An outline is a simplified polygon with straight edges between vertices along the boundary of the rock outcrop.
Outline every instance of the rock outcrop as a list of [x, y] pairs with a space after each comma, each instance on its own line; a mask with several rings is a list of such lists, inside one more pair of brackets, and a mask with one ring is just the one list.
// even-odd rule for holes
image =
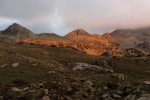
[[138, 29], [121, 29], [113, 31], [110, 35], [111, 35], [111, 38], [114, 42], [119, 43], [121, 48], [131, 48], [136, 47], [136, 45], [140, 44], [138, 43], [149, 42], [150, 40], [150, 27], [146, 28]]
[[149, 55], [150, 53], [150, 42], [141, 42], [143, 43], [139, 43], [136, 47], [138, 49], [142, 51], [147, 55]]
[[2, 31], [1, 30], [0, 37], [12, 39], [23, 38], [30, 38], [34, 37], [34, 36], [33, 32], [32, 32], [26, 28], [16, 23], [15, 23], [11, 25], [6, 29]]
[[117, 44], [111, 42], [109, 38], [110, 38], [110, 35], [108, 34], [101, 35], [97, 34], [91, 34], [82, 29], [78, 29], [78, 30], [73, 31], [69, 33], [65, 36], [64, 37], [56, 36], [50, 37], [52, 38], [56, 38], [54, 39], [49, 39], [51, 38], [47, 39], [43, 38], [42, 37], [37, 39], [17, 39], [18, 44], [19, 43], [23, 43], [38, 44], [43, 44], [51, 46], [62, 47], [64, 47], [69, 46], [77, 49], [88, 54], [93, 55], [100, 55], [104, 53], [104, 52], [108, 52], [111, 55], [121, 55], [121, 49], [117, 48]]
[[138, 57], [146, 55], [145, 54], [145, 53], [137, 49], [133, 48], [129, 48], [124, 51], [124, 55], [128, 57]]
[[18, 24], [14, 23], [5, 30], [0, 32], [0, 38], [7, 38], [12, 39], [19, 43], [37, 44], [44, 45], [52, 46], [57, 47], [70, 47], [74, 48], [91, 55], [99, 55], [106, 54], [106, 53], [110, 56], [120, 56], [127, 55], [128, 49], [129, 48], [138, 49], [136, 50], [141, 51], [144, 53], [148, 55], [150, 52], [150, 44], [149, 46], [150, 40], [150, 36], [149, 31], [150, 33], [150, 28], [146, 28], [134, 30], [117, 30], [113, 32], [109, 33], [106, 33], [102, 35], [96, 34], [91, 34], [86, 31], [82, 29], [78, 29], [71, 32], [64, 36], [60, 36], [53, 33], [49, 33], [35, 34], [33, 33], [29, 30], [22, 26]]

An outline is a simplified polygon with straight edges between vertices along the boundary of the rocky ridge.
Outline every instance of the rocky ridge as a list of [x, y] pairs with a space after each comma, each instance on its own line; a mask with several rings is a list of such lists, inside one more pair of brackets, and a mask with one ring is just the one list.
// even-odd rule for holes
[[[114, 55], [119, 56], [121, 55], [121, 49], [120, 49], [116, 47], [117, 45], [113, 43], [112, 44], [110, 40], [109, 39], [109, 34], [100, 35], [96, 34], [93, 34], [93, 35], [89, 33], [82, 29], [77, 29], [79, 30], [76, 30], [67, 34], [67, 35], [58, 40], [59, 39], [43, 39], [42, 37], [37, 39], [17, 39], [16, 41], [19, 43], [24, 43], [39, 44], [43, 44], [51, 46], [62, 47], [64, 47], [69, 46], [77, 49], [88, 54], [93, 55], [100, 55], [104, 53], [104, 52], [108, 52], [110, 55]], [[57, 38], [60, 38], [60, 36], [58, 37], [57, 35]]]
[[0, 36], [2, 39], [5, 38], [10, 38], [14, 40], [18, 43], [22, 43], [35, 44], [52, 46], [57, 47], [71, 47], [79, 50], [85, 53], [98, 56], [103, 54], [106, 53], [109, 55], [114, 56], [125, 56], [127, 52], [126, 53], [127, 50], [125, 49], [133, 48], [139, 50], [143, 53], [147, 55], [149, 55], [150, 51], [149, 43], [150, 37], [149, 32], [149, 28], [133, 30], [117, 30], [113, 32], [109, 33], [106, 33], [102, 35], [96, 34], [91, 34], [86, 31], [82, 29], [78, 29], [71, 32], [64, 36], [60, 36], [53, 33], [47, 33], [35, 34], [33, 33], [29, 30], [22, 26], [18, 24], [14, 23], [5, 30], [0, 32]]

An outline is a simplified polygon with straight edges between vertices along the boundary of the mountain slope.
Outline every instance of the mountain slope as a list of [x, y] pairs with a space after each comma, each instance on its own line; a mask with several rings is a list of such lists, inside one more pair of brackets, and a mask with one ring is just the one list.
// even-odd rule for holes
[[67, 34], [66, 37], [69, 38], [74, 39], [78, 39], [79, 41], [79, 39], [83, 40], [84, 39], [88, 36], [91, 36], [89, 35], [91, 34], [86, 31], [82, 29], [78, 29], [76, 30], [75, 30]]
[[150, 28], [146, 28], [134, 30], [117, 30], [111, 33], [107, 33], [102, 35], [96, 34], [91, 34], [86, 31], [82, 29], [78, 29], [71, 32], [64, 36], [60, 36], [53, 33], [47, 33], [35, 34], [26, 28], [18, 24], [14, 23], [5, 30], [0, 32], [0, 37], [2, 38], [6, 38], [13, 39], [17, 42], [19, 43], [23, 43], [36, 44], [53, 46], [60, 47], [72, 47], [88, 54], [93, 55], [100, 55], [106, 52], [111, 55], [123, 55], [123, 51], [126, 49], [131, 48], [135, 48], [141, 50], [145, 52], [149, 52], [150, 50], [150, 48], [148, 44], [150, 43]]
[[150, 28], [145, 28], [141, 29], [129, 30], [117, 30], [111, 33], [112, 40], [118, 43], [119, 43], [121, 48], [130, 48], [134, 47], [140, 43], [146, 42], [150, 42]]
[[69, 46], [91, 55], [100, 55], [105, 52], [110, 52], [108, 53], [112, 55], [116, 54], [115, 55], [119, 54], [120, 55], [121, 50], [117, 48], [116, 49], [116, 45], [112, 44], [110, 40], [109, 42], [109, 34], [101, 35], [95, 34], [91, 34], [82, 29], [78, 29], [69, 33], [65, 36], [60, 36], [53, 34], [43, 33], [45, 34], [38, 34], [36, 38], [28, 39], [18, 39], [17, 42], [22, 43], [26, 43], [39, 44], [50, 45], [48, 46], [64, 47]]
[[43, 33], [39, 34], [36, 34], [37, 39], [39, 39], [44, 40], [42, 39], [47, 40], [61, 41], [68, 41], [68, 39], [64, 37], [58, 35], [54, 33]]
[[11, 38], [9, 39], [23, 38], [30, 38], [34, 36], [34, 35], [31, 31], [24, 27], [16, 23], [15, 23], [11, 25], [5, 30], [1, 31], [0, 37]]
[[109, 34], [100, 35], [96, 34], [91, 34], [82, 29], [78, 29], [78, 30], [73, 31], [67, 34], [66, 37], [72, 40], [74, 44], [73, 46], [78, 49], [92, 55], [100, 55], [105, 52], [113, 53], [111, 52], [113, 51], [111, 51], [114, 45], [109, 40], [110, 36], [109, 38]]

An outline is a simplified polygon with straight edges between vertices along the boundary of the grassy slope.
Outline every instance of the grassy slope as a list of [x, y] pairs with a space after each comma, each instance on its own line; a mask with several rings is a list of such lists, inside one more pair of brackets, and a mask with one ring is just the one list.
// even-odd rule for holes
[[[72, 71], [67, 69], [71, 69], [66, 65], [66, 61], [81, 62], [93, 63], [95, 62], [97, 58], [80, 52], [76, 50], [74, 50], [70, 48], [59, 48], [43, 46], [33, 45], [25, 45], [0, 43], [0, 66], [7, 64], [7, 66], [3, 68], [0, 68], [0, 81], [1, 83], [10, 82], [16, 79], [20, 79], [30, 81], [37, 81], [50, 80], [56, 77], [59, 77], [60, 72], [62, 76], [65, 75], [64, 73], [72, 74]], [[54, 75], [49, 75], [48, 72], [50, 71], [56, 71], [58, 72]], [[13, 62], [14, 63], [19, 63], [19, 66], [15, 68], [12, 67]], [[60, 67], [62, 69], [64, 69], [64, 71], [60, 71]], [[37, 64], [37, 66], [33, 66], [33, 64]]]
[[141, 60], [138, 58], [119, 58], [121, 59], [117, 59], [113, 60], [114, 65], [113, 67], [116, 72], [123, 73], [127, 78], [129, 80], [135, 82], [133, 81], [137, 81], [150, 80], [150, 59], [143, 61], [145, 60]]
[[[74, 77], [74, 78], [83, 77], [91, 80], [95, 80], [95, 82], [100, 83], [107, 81], [112, 81], [115, 80], [108, 75], [102, 74], [98, 74], [88, 71], [90, 72], [74, 72], [70, 69], [73, 67], [67, 65], [66, 63], [71, 61], [74, 62], [84, 62], [88, 63], [93, 64], [97, 61], [101, 62], [102, 63], [104, 59], [100, 59], [99, 57], [91, 56], [71, 48], [60, 48], [44, 46], [33, 45], [9, 44], [4, 43], [0, 43], [0, 66], [7, 64], [7, 66], [3, 68], [0, 68], [0, 83], [8, 83], [16, 79], [20, 79], [25, 80], [31, 82], [49, 80], [57, 80], [61, 81], [65, 77], [69, 78]], [[120, 58], [118, 59], [111, 59], [110, 61], [115, 71], [115, 72], [122, 73], [125, 75], [126, 79], [135, 82], [133, 81], [144, 80], [150, 80], [150, 73], [147, 72], [150, 71], [150, 61], [149, 59], [146, 63], [140, 60], [139, 61], [134, 59], [128, 58]], [[15, 68], [11, 67], [13, 63], [19, 63], [19, 66]], [[54, 71], [57, 73], [48, 74], [49, 71]], [[32, 65], [37, 64], [37, 67]]]

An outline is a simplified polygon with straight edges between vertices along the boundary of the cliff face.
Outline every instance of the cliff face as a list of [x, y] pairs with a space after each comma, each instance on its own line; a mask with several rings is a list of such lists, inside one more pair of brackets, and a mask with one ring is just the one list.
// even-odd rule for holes
[[10, 25], [6, 30], [0, 31], [0, 39], [2, 40], [6, 40], [11, 39], [11, 41], [14, 40], [19, 43], [38, 44], [42, 45], [46, 45], [60, 47], [64, 47], [69, 46], [74, 48], [91, 55], [99, 55], [108, 53], [110, 55], [120, 56], [124, 55], [124, 51], [129, 48], [135, 48], [139, 50], [144, 52], [145, 54], [149, 54], [150, 52], [150, 29], [149, 27], [147, 28], [132, 30], [131, 29], [125, 30], [117, 30], [113, 32], [109, 33], [106, 33], [102, 35], [96, 34], [91, 34], [86, 31], [82, 29], [78, 29], [71, 32], [64, 36], [60, 36], [53, 33], [49, 33], [35, 34], [26, 28], [18, 24], [14, 23], [15, 24]]
[[84, 30], [82, 29], [78, 29], [80, 30], [76, 30], [67, 34], [65, 37], [66, 37], [73, 41], [72, 44], [73, 44], [72, 46], [82, 51], [92, 55], [99, 55], [105, 52], [106, 52], [107, 48], [111, 46], [111, 44], [109, 40], [109, 35], [107, 34], [103, 35], [93, 34], [95, 35], [90, 34]]
[[49, 40], [35, 39], [17, 39], [16, 42], [22, 44], [22, 43], [33, 44], [45, 45], [57, 47], [65, 47], [70, 45], [70, 42], [66, 41], [61, 41]]
[[[88, 54], [93, 55], [100, 55], [106, 52], [107, 52], [111, 55], [121, 55], [121, 49], [120, 49], [116, 47], [117, 45], [112, 43], [110, 40], [110, 35], [108, 33], [103, 35], [93, 34], [91, 34], [82, 29], [78, 29], [78, 30], [73, 31], [69, 33], [65, 36], [63, 38], [65, 39], [57, 40], [56, 37], [57, 39], [56, 35], [55, 38], [56, 39], [51, 39], [51, 40], [39, 38], [37, 39], [17, 39], [18, 44], [19, 43], [23, 43], [38, 44], [43, 44], [53, 46], [60, 47], [64, 47], [69, 46], [77, 49]], [[59, 38], [60, 38], [59, 36], [58, 39]]]
[[95, 34], [91, 34], [86, 31], [82, 29], [78, 29], [71, 32], [64, 36], [60, 36], [53, 33], [49, 33], [35, 34], [31, 32], [31, 31], [24, 27], [16, 23], [15, 23], [11, 25], [5, 30], [0, 32], [0, 38], [6, 38], [14, 40], [19, 43], [37, 44], [42, 45], [46, 45], [58, 47], [64, 47], [69, 46], [74, 48], [91, 55], [100, 55], [106, 52], [110, 54], [111, 55], [121, 55], [122, 51], [122, 50], [117, 47], [119, 45], [117, 44], [116, 44], [111, 41], [111, 37], [110, 33], [107, 33], [103, 35]]

